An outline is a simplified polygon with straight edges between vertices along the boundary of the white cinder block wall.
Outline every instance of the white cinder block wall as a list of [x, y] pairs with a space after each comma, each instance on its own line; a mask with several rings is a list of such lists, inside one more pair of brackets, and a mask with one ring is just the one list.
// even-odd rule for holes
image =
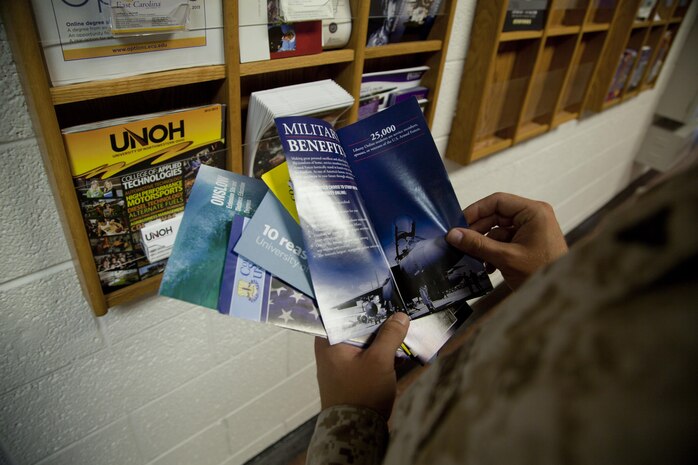
[[[179, 464], [213, 465], [243, 463], [319, 411], [311, 337], [223, 316], [179, 302], [155, 297], [111, 310], [107, 316], [95, 319], [82, 296], [46, 178], [5, 34], [0, 24], [1, 69], [0, 104], [0, 258], [0, 464], [82, 465]], [[464, 168], [446, 162], [454, 185], [463, 206], [494, 191], [506, 191], [550, 201], [555, 207], [565, 231], [572, 228], [627, 184], [633, 170], [633, 156], [642, 140], [660, 92], [696, 13], [695, 1], [656, 90], [643, 93], [631, 101], [583, 121], [569, 123], [548, 134]], [[476, 0], [460, 0], [433, 133], [442, 152], [446, 145], [452, 118]]]

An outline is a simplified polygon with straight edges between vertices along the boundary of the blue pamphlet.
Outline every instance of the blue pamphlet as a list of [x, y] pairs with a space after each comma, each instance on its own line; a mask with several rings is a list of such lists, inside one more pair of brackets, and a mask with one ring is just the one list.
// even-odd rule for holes
[[250, 320], [263, 322], [324, 337], [327, 337], [319, 314], [313, 299], [278, 279], [257, 265], [239, 256], [234, 250], [249, 219], [241, 216], [235, 216], [232, 225], [219, 300], [219, 309], [220, 313]]
[[264, 269], [268, 270], [275, 276], [313, 298], [313, 290], [308, 269], [307, 256], [304, 245], [302, 232], [298, 224], [273, 194], [268, 192], [259, 206], [256, 213], [245, 228], [245, 232], [234, 247], [236, 253]]

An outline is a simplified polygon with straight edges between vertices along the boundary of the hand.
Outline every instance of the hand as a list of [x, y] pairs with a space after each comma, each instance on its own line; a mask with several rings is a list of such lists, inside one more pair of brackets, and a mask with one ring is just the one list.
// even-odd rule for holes
[[516, 289], [529, 277], [539, 269], [551, 263], [566, 253], [568, 249], [563, 235], [552, 208], [549, 204], [504, 193], [495, 193], [467, 207], [463, 213], [471, 228], [454, 228], [447, 234], [447, 241], [455, 247], [485, 262], [488, 273], [492, 273], [496, 269], [500, 270], [505, 281], [512, 289]]
[[391, 413], [396, 394], [395, 353], [405, 338], [409, 325], [409, 317], [404, 313], [395, 313], [383, 323], [376, 337], [367, 349], [363, 349], [342, 343], [331, 346], [325, 338], [315, 338], [315, 352], [317, 367], [317, 373], [322, 409], [337, 405], [351, 405], [369, 408], [377, 412], [387, 420]]

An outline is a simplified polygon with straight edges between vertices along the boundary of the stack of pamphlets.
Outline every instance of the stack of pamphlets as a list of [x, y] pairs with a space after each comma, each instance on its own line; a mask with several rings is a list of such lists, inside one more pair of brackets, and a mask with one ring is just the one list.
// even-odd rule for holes
[[622, 54], [612, 82], [605, 101], [610, 101], [620, 97], [622, 92], [625, 87], [630, 72], [634, 65], [638, 55], [636, 50], [628, 48]]
[[285, 160], [274, 122], [274, 117], [297, 115], [313, 115], [335, 124], [341, 116], [354, 102], [353, 97], [333, 80], [326, 80], [270, 89], [251, 93], [248, 109], [244, 153], [245, 173], [250, 176], [259, 177]]
[[328, 338], [331, 343], [347, 342], [363, 346], [391, 314], [404, 311], [413, 320], [402, 351], [425, 362], [431, 359], [471, 312], [466, 301], [491, 291], [491, 284], [482, 263], [447, 245], [445, 234], [454, 226], [467, 226], [444, 167], [416, 99], [412, 98], [373, 116], [336, 131], [326, 120], [301, 116], [278, 117], [274, 120], [287, 162], [269, 171], [261, 180], [207, 167], [201, 169], [185, 212], [159, 293], [218, 310], [224, 314], [273, 324]]
[[629, 90], [633, 90], [637, 88], [644, 73], [649, 63], [649, 60], [651, 56], [652, 50], [651, 46], [643, 46], [640, 51], [640, 53], [636, 67], [629, 82], [628, 87]]
[[201, 107], [108, 120], [64, 129], [63, 136], [78, 199], [100, 279], [104, 292], [110, 292], [162, 272], [177, 232], [181, 215], [199, 169], [203, 165], [225, 167], [224, 124], [224, 105], [214, 104]]
[[424, 75], [429, 69], [429, 66], [406, 68], [363, 74], [360, 93], [359, 120], [383, 110], [388, 107], [414, 97], [418, 100], [419, 105], [423, 109], [427, 102], [428, 88], [420, 85]]

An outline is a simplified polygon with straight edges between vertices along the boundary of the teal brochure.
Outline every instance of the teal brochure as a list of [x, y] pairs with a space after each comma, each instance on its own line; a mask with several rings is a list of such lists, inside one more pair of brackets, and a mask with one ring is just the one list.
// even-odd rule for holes
[[172, 253], [165, 270], [159, 291], [160, 295], [170, 297], [213, 309], [217, 308], [232, 221], [236, 214], [251, 218], [268, 190], [264, 182], [224, 170], [202, 165], [197, 176], [184, 212]]
[[240, 238], [234, 248], [234, 252], [267, 271], [314, 299], [314, 294], [307, 262], [307, 254], [304, 247], [303, 236], [300, 227], [286, 209], [272, 193], [268, 192], [258, 207], [256, 212], [245, 228]]

